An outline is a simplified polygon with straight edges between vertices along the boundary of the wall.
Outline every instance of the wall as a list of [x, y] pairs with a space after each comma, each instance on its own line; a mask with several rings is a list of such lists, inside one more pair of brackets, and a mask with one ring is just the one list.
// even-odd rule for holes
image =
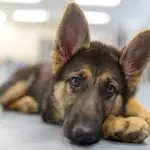
[[[38, 25], [40, 24], [15, 24], [10, 22], [1, 27], [0, 28], [0, 59], [10, 59], [18, 61], [24, 61], [32, 63], [39, 61], [39, 51], [40, 46], [39, 46], [41, 38], [45, 38], [54, 41], [56, 30], [58, 23], [44, 24]], [[115, 35], [113, 35], [114, 31], [111, 29], [105, 30], [104, 31], [102, 27], [98, 26], [99, 27], [93, 26], [95, 27], [90, 27], [91, 36], [91, 40], [99, 40], [108, 44], [112, 44], [115, 43]]]
[[1, 59], [5, 59], [7, 58], [19, 61], [25, 60], [29, 62], [34, 62], [38, 61], [38, 48], [39, 40], [42, 38], [46, 38], [53, 39], [55, 32], [52, 28], [51, 26], [50, 28], [47, 26], [41, 26], [31, 25], [33, 26], [23, 25], [9, 24], [7, 23], [4, 27], [0, 27], [0, 57]]

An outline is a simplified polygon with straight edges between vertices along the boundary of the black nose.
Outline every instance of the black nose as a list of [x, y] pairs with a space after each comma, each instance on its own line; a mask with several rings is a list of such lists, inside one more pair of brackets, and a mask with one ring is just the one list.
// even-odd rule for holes
[[74, 141], [75, 142], [81, 144], [91, 144], [96, 142], [100, 139], [100, 135], [98, 131], [97, 133], [94, 128], [89, 127], [82, 125], [78, 125], [74, 127], [72, 131], [72, 137]]

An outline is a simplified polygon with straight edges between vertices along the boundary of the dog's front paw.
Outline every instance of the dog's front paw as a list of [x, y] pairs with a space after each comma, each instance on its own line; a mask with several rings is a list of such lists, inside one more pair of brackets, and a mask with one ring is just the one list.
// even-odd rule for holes
[[150, 130], [149, 126], [144, 119], [136, 117], [127, 117], [129, 118], [117, 117], [111, 116], [109, 119], [104, 122], [103, 127], [103, 134], [104, 138], [112, 140], [115, 140], [123, 142], [141, 142], [143, 141], [149, 136]]

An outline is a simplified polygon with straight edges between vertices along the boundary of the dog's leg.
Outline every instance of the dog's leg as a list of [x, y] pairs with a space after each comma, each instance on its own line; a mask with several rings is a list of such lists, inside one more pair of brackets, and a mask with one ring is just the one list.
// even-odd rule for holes
[[33, 97], [29, 96], [25, 96], [17, 100], [13, 103], [9, 105], [6, 106], [6, 109], [12, 110], [16, 110], [24, 113], [38, 113], [39, 109], [39, 105], [35, 99]]
[[148, 124], [150, 128], [150, 111], [146, 110], [137, 100], [135, 97], [133, 98], [131, 98], [128, 102], [128, 103], [126, 107], [126, 113], [125, 111], [126, 114], [124, 115], [129, 116], [135, 116], [140, 117], [144, 119], [145, 119], [145, 120]]
[[108, 118], [104, 123], [102, 129], [103, 137], [106, 139], [118, 141], [125, 142], [141, 142], [149, 136], [150, 130], [148, 125], [144, 119], [143, 118], [135, 117], [120, 117], [112, 116], [112, 115], [108, 117]]
[[32, 84], [34, 79], [34, 76], [30, 74], [25, 79], [21, 76], [22, 77], [18, 77], [15, 73], [9, 80], [0, 87], [0, 105], [4, 105], [4, 106], [21, 97], [25, 95], [25, 94]]

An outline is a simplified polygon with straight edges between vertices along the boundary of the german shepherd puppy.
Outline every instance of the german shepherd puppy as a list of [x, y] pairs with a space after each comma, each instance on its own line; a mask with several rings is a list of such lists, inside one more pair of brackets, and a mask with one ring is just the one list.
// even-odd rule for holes
[[54, 51], [52, 53], [52, 62], [48, 64], [41, 64], [30, 66], [17, 70], [8, 81], [1, 86], [0, 91], [0, 104], [4, 106], [5, 109], [17, 110], [26, 113], [36, 113], [40, 112], [42, 118], [45, 122], [63, 125], [64, 135], [72, 141], [79, 144], [91, 144], [99, 141], [101, 137], [107, 139], [125, 142], [141, 142], [149, 135], [150, 121], [150, 113], [139, 104], [134, 97], [142, 74], [150, 58], [150, 29], [139, 34], [121, 50], [117, 50], [116, 48], [97, 41], [90, 41], [90, 36], [88, 24], [84, 14], [77, 4], [73, 3], [69, 3], [67, 7], [57, 32]]

